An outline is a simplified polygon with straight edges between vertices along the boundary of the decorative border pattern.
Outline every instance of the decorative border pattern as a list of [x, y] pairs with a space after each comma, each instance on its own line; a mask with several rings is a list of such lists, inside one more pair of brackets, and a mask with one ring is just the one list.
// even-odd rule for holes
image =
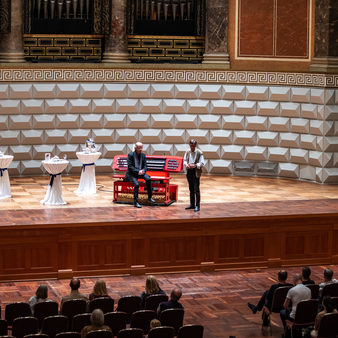
[[27, 82], [31, 81], [72, 82], [154, 82], [158, 82], [207, 83], [250, 84], [263, 85], [283, 85], [302, 86], [325, 87], [338, 87], [338, 75], [330, 74], [296, 73], [268, 72], [242, 71], [193, 70], [176, 70], [120, 69], [81, 69], [0, 69], [0, 82]]

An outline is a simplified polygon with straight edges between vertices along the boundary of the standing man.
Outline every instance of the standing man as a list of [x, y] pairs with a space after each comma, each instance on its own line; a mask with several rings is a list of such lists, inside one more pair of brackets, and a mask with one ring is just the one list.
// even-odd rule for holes
[[143, 149], [143, 145], [141, 142], [137, 142], [134, 147], [134, 152], [130, 152], [127, 159], [128, 167], [127, 172], [125, 177], [126, 181], [133, 182], [134, 186], [134, 206], [138, 208], [142, 208], [138, 201], [138, 197], [139, 185], [138, 179], [141, 178], [145, 180], [147, 187], [148, 197], [148, 201], [152, 203], [156, 203], [152, 197], [152, 186], [150, 177], [146, 173], [147, 170], [146, 157], [144, 153], [142, 153]]
[[200, 179], [202, 168], [204, 165], [204, 157], [202, 151], [196, 148], [197, 144], [196, 140], [193, 139], [189, 141], [190, 150], [187, 150], [184, 156], [184, 165], [186, 168], [187, 172], [186, 176], [188, 181], [190, 194], [190, 205], [184, 209], [194, 209], [195, 212], [198, 212], [200, 209]]

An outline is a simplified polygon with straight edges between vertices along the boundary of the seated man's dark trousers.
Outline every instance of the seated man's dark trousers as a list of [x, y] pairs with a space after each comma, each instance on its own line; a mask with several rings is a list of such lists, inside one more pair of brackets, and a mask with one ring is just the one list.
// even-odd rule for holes
[[138, 179], [140, 179], [140, 178], [145, 180], [147, 188], [148, 198], [149, 200], [152, 196], [152, 189], [151, 178], [146, 174], [143, 175], [135, 177], [131, 175], [128, 175], [127, 178], [128, 181], [133, 182], [134, 186], [134, 203], [135, 205], [138, 201], [139, 184]]
[[190, 205], [193, 207], [198, 206], [196, 207], [200, 207], [200, 180], [199, 176], [197, 179], [196, 174], [196, 168], [192, 168], [194, 169], [188, 169], [186, 174], [189, 186], [190, 196]]

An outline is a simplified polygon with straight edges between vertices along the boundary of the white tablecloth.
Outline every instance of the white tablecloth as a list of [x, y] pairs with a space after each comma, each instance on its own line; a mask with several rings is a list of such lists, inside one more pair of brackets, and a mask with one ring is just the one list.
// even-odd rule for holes
[[8, 168], [11, 163], [13, 159], [13, 155], [4, 155], [0, 157], [0, 199], [9, 198], [11, 197], [11, 191], [9, 177], [7, 168]]
[[42, 161], [42, 163], [47, 172], [51, 175], [50, 183], [49, 183], [46, 194], [43, 200], [40, 201], [41, 204], [50, 205], [63, 205], [67, 203], [63, 200], [62, 191], [62, 183], [61, 174], [63, 170], [68, 166], [69, 161], [63, 160], [55, 161], [49, 160], [51, 161]]
[[81, 152], [77, 152], [76, 154], [79, 159], [83, 164], [81, 174], [80, 181], [78, 189], [74, 191], [76, 194], [91, 195], [96, 194], [96, 186], [95, 167], [95, 163], [97, 159], [101, 156], [100, 152], [89, 153]]

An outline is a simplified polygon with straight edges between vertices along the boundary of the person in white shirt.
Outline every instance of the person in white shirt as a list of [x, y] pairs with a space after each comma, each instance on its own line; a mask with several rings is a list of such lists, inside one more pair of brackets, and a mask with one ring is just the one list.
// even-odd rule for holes
[[189, 186], [190, 196], [190, 205], [184, 209], [194, 209], [195, 212], [198, 212], [200, 209], [200, 179], [202, 168], [204, 165], [204, 157], [202, 151], [196, 148], [197, 146], [197, 141], [193, 139], [189, 142], [190, 149], [185, 152], [184, 159], [184, 165], [186, 168], [186, 174]]
[[[298, 303], [302, 301], [311, 299], [311, 289], [306, 286], [302, 283], [302, 276], [299, 274], [295, 274], [293, 280], [295, 286], [288, 291], [283, 307], [285, 308], [280, 311], [280, 315], [284, 328], [287, 320], [294, 321], [297, 307]], [[289, 307], [291, 301], [292, 304], [291, 312], [289, 312]]]

